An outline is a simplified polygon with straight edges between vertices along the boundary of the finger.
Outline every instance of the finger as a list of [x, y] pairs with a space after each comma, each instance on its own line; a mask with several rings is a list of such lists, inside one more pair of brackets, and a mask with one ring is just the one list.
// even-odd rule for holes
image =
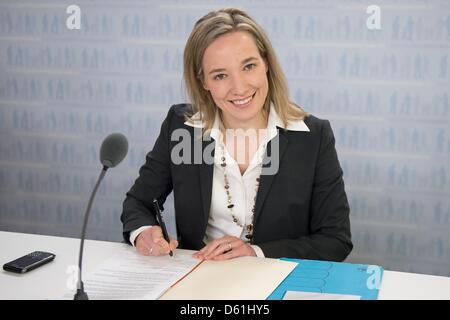
[[240, 250], [230, 250], [232, 251], [227, 251], [224, 253], [213, 257], [209, 260], [219, 261], [226, 260], [234, 258], [241, 256], [243, 256], [240, 252], [242, 251]]
[[256, 256], [252, 247], [245, 243], [241, 240], [239, 240], [232, 243], [233, 248], [232, 249], [221, 254], [219, 254], [211, 258], [211, 260], [225, 260], [234, 258], [242, 256]]
[[233, 250], [233, 246], [231, 242], [225, 242], [223, 243], [222, 243], [218, 246], [212, 251], [207, 255], [206, 255], [204, 259], [207, 260], [209, 260], [217, 256]]
[[204, 247], [199, 251], [193, 254], [193, 257], [196, 258], [203, 260], [204, 258], [205, 253], [208, 252], [209, 252], [211, 244], [210, 246], [210, 244]]
[[158, 252], [161, 254], [159, 255], [169, 253], [170, 249], [169, 243], [163, 238], [158, 238], [160, 239], [154, 239], [154, 243], [153, 246], [157, 248], [158, 248]]
[[207, 260], [211, 259], [216, 256], [223, 254], [229, 251], [236, 250], [237, 250], [242, 247], [243, 244], [244, 246], [244, 242], [240, 239], [235, 237], [225, 237], [227, 238], [223, 238], [221, 243], [219, 247], [218, 247], [207, 256], [204, 258]]
[[217, 239], [208, 244], [198, 252], [198, 256], [200, 259], [204, 259], [208, 256], [221, 245], [222, 241], [221, 240], [223, 239]]
[[170, 250], [174, 251], [178, 246], [178, 241], [174, 239], [171, 239], [169, 244]]
[[216, 239], [209, 243], [198, 252], [194, 254], [193, 255], [194, 258], [205, 259], [205, 257], [209, 255], [221, 245], [221, 244], [226, 243], [232, 243], [236, 241], [242, 241], [238, 238], [233, 236], [223, 236], [222, 238]]

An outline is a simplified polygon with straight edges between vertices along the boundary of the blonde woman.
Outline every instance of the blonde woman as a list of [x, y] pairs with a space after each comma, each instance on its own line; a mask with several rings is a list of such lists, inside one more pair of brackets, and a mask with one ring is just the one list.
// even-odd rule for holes
[[[122, 217], [124, 238], [143, 255], [164, 255], [178, 247], [198, 251], [193, 255], [200, 259], [224, 260], [241, 256], [280, 257], [343, 261], [352, 250], [348, 204], [340, 165], [336, 153], [333, 133], [328, 121], [309, 115], [289, 99], [286, 81], [271, 44], [263, 29], [245, 12], [233, 7], [208, 13], [196, 23], [187, 41], [184, 52], [184, 79], [191, 104], [172, 105], [161, 128], [161, 132], [138, 177], [124, 201]], [[174, 194], [175, 211], [178, 240], [166, 241], [155, 217], [153, 198], [161, 205], [172, 190]]]

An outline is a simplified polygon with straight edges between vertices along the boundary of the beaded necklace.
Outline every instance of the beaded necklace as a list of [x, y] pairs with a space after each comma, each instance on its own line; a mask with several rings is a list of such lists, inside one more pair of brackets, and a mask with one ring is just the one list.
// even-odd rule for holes
[[246, 233], [245, 237], [249, 243], [253, 243], [253, 229], [256, 199], [260, 181], [260, 177], [256, 178], [256, 194], [255, 194], [251, 217], [251, 224], [246, 225], [240, 221], [233, 211], [234, 205], [233, 201], [231, 197], [229, 180], [226, 171], [226, 167], [227, 165], [225, 161], [226, 160], [225, 155], [225, 149], [222, 143], [221, 146], [222, 153], [221, 160], [221, 167], [223, 168], [225, 185], [224, 186], [227, 196], [227, 207], [230, 211], [232, 218], [233, 222], [240, 227], [245, 229]]

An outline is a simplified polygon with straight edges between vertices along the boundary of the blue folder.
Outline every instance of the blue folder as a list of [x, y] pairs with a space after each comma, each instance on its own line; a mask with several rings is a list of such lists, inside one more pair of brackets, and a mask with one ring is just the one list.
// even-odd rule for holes
[[267, 299], [270, 300], [281, 300], [287, 291], [296, 291], [337, 294], [354, 295], [360, 296], [362, 300], [377, 300], [384, 269], [382, 267], [374, 265], [343, 263], [324, 261], [282, 258], [281, 260], [297, 262], [297, 266], [272, 293]]

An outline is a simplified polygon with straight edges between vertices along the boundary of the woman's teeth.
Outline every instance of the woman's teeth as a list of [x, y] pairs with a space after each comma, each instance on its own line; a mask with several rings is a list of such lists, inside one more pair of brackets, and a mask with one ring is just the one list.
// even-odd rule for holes
[[242, 100], [235, 100], [231, 101], [234, 103], [232, 104], [239, 105], [244, 105], [250, 102], [253, 98], [253, 96], [251, 96], [247, 98]]

